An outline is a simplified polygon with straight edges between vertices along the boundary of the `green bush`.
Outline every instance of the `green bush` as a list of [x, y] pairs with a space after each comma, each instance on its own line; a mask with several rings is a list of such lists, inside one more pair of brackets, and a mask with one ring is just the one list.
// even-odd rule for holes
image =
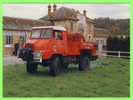
[[[130, 50], [130, 42], [129, 37], [124, 38], [120, 37], [121, 38], [115, 37], [113, 37], [109, 36], [107, 40], [107, 51], [124, 51], [129, 52]], [[116, 53], [117, 54], [114, 53], [109, 53], [107, 54], [114, 55], [119, 55]], [[129, 55], [127, 54], [121, 54], [124, 55]]]

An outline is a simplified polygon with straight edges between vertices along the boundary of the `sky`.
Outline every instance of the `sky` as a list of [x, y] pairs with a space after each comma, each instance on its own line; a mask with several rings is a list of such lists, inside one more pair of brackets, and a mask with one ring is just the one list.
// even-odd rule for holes
[[[79, 10], [82, 14], [84, 9], [85, 10], [87, 11], [87, 16], [90, 18], [95, 19], [93, 18], [104, 17], [108, 17], [116, 19], [125, 19], [130, 17], [130, 6], [127, 4], [55, 4], [57, 5], [57, 9], [61, 7], [67, 7], [72, 8], [76, 10]], [[41, 18], [41, 17], [46, 15], [48, 13], [47, 8], [48, 4], [4, 4], [3, 7], [3, 16], [17, 17], [24, 18], [33, 19], [37, 19]], [[52, 3], [51, 5], [53, 5]]]

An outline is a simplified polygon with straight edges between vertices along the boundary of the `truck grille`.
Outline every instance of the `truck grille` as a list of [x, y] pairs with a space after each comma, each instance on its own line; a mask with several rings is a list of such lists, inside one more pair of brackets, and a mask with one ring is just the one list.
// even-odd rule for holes
[[42, 55], [41, 51], [34, 51], [33, 54], [33, 61], [36, 62], [40, 62], [41, 64], [42, 60]]

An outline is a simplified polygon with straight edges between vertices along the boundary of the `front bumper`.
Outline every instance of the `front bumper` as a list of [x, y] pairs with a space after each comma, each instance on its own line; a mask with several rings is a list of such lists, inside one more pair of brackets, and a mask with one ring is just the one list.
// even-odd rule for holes
[[33, 56], [32, 52], [34, 52], [29, 48], [20, 48], [18, 51], [17, 57], [20, 58], [25, 61], [32, 61], [33, 60]]
[[21, 48], [18, 53], [18, 58], [20, 58], [25, 61], [30, 61], [35, 62], [42, 63], [42, 53], [39, 51], [32, 51], [31, 49], [27, 48]]

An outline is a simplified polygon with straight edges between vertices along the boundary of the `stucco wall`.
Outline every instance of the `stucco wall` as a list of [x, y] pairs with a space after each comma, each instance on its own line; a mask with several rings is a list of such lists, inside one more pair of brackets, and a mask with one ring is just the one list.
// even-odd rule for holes
[[[13, 51], [14, 45], [16, 43], [20, 43], [21, 45], [20, 37], [20, 33], [24, 32], [26, 35], [25, 34], [25, 39], [26, 41], [28, 37], [29, 38], [31, 32], [29, 31], [22, 31], [8, 30], [4, 30], [3, 32], [4, 36], [3, 34], [4, 37], [3, 41], [4, 47], [3, 45], [4, 49], [4, 55], [11, 55]], [[6, 32], [11, 32], [13, 37], [13, 43], [11, 44], [6, 44]]]
[[[93, 40], [94, 34], [94, 24], [90, 22], [88, 22], [86, 21], [86, 17], [85, 16], [81, 14], [77, 14], [77, 18], [80, 19], [78, 21], [68, 20], [59, 21], [55, 21], [55, 25], [60, 25], [65, 27], [68, 31], [68, 32], [73, 33], [79, 33], [83, 35], [87, 41], [89, 40]], [[90, 37], [92, 38], [89, 38]]]

